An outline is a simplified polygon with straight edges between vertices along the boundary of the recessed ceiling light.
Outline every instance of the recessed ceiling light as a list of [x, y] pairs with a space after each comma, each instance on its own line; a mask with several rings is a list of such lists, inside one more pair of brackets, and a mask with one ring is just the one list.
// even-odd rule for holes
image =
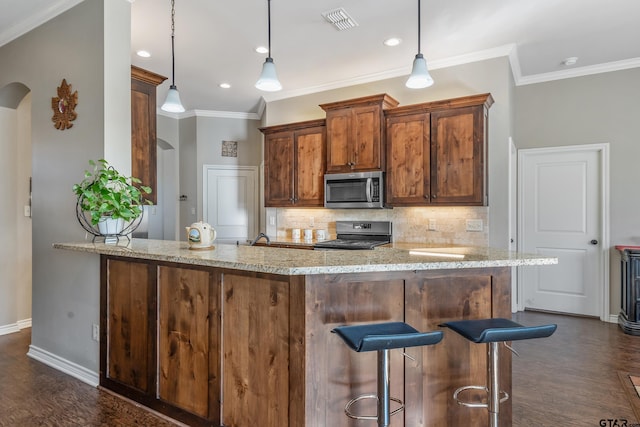
[[392, 37], [383, 41], [383, 44], [390, 47], [397, 46], [402, 42], [402, 39], [396, 37]]
[[227, 89], [231, 87], [232, 86], [228, 83], [220, 83], [219, 86], [220, 88]]
[[135, 53], [139, 56], [145, 58], [149, 58], [151, 56], [150, 52], [149, 52], [145, 50], [139, 50]]
[[269, 52], [268, 48], [263, 46], [260, 46], [255, 49], [258, 53], [264, 54]]
[[578, 60], [578, 57], [568, 57], [562, 61], [562, 64], [566, 66], [571, 66], [576, 64]]

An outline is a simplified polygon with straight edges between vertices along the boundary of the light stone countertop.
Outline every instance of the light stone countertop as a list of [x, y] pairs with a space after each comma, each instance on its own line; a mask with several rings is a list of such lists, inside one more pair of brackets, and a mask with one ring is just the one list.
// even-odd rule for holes
[[[84, 242], [74, 243], [55, 243], [53, 248], [139, 259], [144, 259], [284, 275], [304, 275], [394, 271], [434, 270], [441, 269], [478, 268], [514, 266], [534, 266], [557, 264], [557, 258], [531, 254], [525, 254], [490, 248], [474, 247], [431, 247], [419, 244], [402, 244], [396, 243], [373, 250], [333, 250], [319, 251], [225, 244], [217, 244], [210, 250], [189, 250], [187, 242], [158, 240], [136, 239], [129, 241], [125, 239], [117, 244], [111, 244]], [[409, 249], [421, 249], [432, 253], [414, 255]]]

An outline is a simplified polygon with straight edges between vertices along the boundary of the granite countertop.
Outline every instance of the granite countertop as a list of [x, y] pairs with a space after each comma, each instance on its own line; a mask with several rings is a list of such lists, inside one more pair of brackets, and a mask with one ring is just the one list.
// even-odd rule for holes
[[[484, 247], [430, 247], [418, 244], [394, 244], [372, 250], [333, 250], [319, 251], [225, 244], [217, 244], [210, 250], [189, 250], [187, 242], [140, 239], [133, 239], [129, 241], [125, 240], [117, 244], [111, 244], [84, 242], [78, 243], [55, 243], [53, 247], [60, 249], [117, 256], [250, 271], [286, 275], [331, 274], [364, 272], [424, 270], [545, 265], [557, 264], [557, 258], [512, 252]], [[410, 250], [421, 248], [425, 249], [417, 255]]]

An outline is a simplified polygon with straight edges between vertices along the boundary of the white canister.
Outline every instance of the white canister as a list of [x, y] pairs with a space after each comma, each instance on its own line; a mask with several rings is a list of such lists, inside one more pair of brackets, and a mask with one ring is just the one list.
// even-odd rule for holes
[[325, 230], [321, 229], [317, 230], [316, 231], [316, 239], [319, 241], [324, 240], [326, 239], [326, 235]]
[[295, 228], [291, 230], [292, 238], [292, 239], [297, 240], [299, 240], [301, 237], [301, 231], [299, 228]]
[[312, 240], [313, 238], [313, 229], [305, 229], [304, 232], [304, 240]]

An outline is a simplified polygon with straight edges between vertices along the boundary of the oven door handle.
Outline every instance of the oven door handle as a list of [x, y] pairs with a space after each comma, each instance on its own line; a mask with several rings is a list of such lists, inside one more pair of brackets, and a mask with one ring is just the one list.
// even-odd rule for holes
[[372, 203], [372, 199], [373, 183], [372, 178], [367, 178], [366, 189], [366, 195], [367, 201], [368, 203]]

